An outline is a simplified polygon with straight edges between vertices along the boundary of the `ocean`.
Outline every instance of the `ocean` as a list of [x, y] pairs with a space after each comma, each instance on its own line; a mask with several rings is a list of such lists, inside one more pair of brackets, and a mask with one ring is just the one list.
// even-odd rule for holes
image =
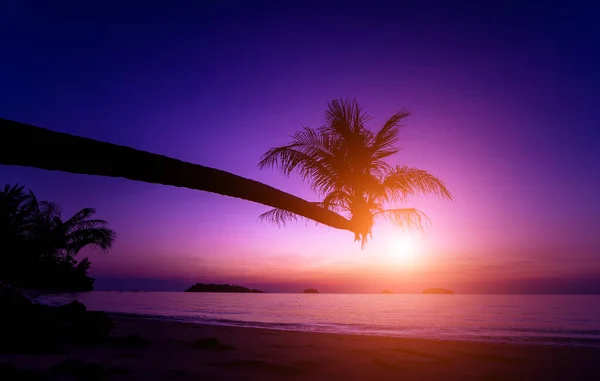
[[101, 310], [111, 313], [138, 315], [150, 318], [205, 324], [225, 325], [301, 331], [372, 335], [449, 340], [460, 340], [508, 343], [584, 346], [600, 347], [600, 295], [434, 295], [402, 294], [382, 295], [360, 294], [247, 294], [160, 292], [111, 292], [95, 291], [90, 293], [37, 296], [41, 303], [58, 304], [77, 299], [84, 303], [89, 310]]

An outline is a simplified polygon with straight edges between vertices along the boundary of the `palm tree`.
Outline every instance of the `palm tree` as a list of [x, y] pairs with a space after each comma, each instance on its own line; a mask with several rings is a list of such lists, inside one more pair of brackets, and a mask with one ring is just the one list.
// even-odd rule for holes
[[24, 191], [24, 187], [17, 185], [12, 186], [6, 185], [0, 192], [0, 290], [4, 285], [4, 283], [14, 276], [13, 270], [15, 262], [19, 260], [19, 248], [23, 247], [25, 241], [24, 230], [28, 216], [22, 208], [27, 199], [27, 195]]
[[[279, 169], [286, 177], [296, 170], [322, 200], [314, 204], [342, 215], [349, 219], [355, 233], [355, 241], [361, 240], [362, 247], [371, 234], [375, 219], [380, 218], [390, 219], [401, 228], [421, 229], [430, 221], [423, 212], [415, 208], [403, 208], [389, 205], [405, 202], [408, 197], [421, 194], [433, 194], [447, 200], [452, 200], [451, 194], [442, 181], [425, 170], [389, 164], [385, 161], [400, 150], [396, 146], [402, 122], [409, 116], [409, 112], [398, 112], [389, 118], [377, 132], [367, 129], [365, 124], [370, 118], [353, 99], [331, 101], [326, 109], [324, 126], [316, 129], [307, 127], [291, 136], [292, 140], [289, 144], [267, 150], [259, 163], [259, 168], [273, 167]], [[289, 210], [273, 209], [259, 216], [265, 220], [281, 225], [298, 217]]]
[[0, 164], [25, 166], [72, 173], [124, 178], [151, 183], [190, 188], [248, 200], [288, 211], [338, 229], [353, 230], [350, 222], [338, 214], [297, 197], [256, 181], [241, 177], [221, 170], [181, 161], [176, 159], [131, 148], [49, 130], [26, 124], [0, 118]]
[[27, 229], [27, 234], [35, 246], [35, 250], [40, 256], [75, 264], [73, 258], [86, 246], [98, 247], [103, 251], [107, 251], [112, 247], [117, 234], [112, 230], [106, 227], [108, 221], [92, 218], [96, 212], [94, 208], [85, 208], [76, 213], [70, 218], [63, 221], [61, 217], [61, 207], [57, 203], [45, 201], [39, 202], [31, 191], [25, 206], [30, 219]]
[[75, 258], [84, 247], [98, 247], [104, 251], [110, 249], [115, 240], [115, 232], [107, 227], [107, 221], [92, 218], [96, 211], [92, 208], [84, 208], [65, 221], [61, 218], [61, 206], [55, 202], [38, 201], [33, 192], [25, 192], [24, 187], [16, 185], [11, 187], [7, 185], [0, 193], [0, 289], [8, 284], [30, 288], [42, 289], [87, 291], [93, 288], [93, 279], [86, 276], [91, 262], [86, 258], [78, 262]]
[[27, 200], [27, 195], [24, 191], [24, 187], [17, 184], [13, 186], [5, 185], [4, 189], [0, 191], [0, 244], [5, 244], [9, 241], [11, 241], [21, 234], [23, 224], [24, 225], [26, 216], [22, 208], [23, 203]]

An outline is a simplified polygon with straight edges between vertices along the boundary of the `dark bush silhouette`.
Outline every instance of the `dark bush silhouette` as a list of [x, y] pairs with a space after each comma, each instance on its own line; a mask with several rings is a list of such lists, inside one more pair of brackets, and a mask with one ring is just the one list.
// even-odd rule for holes
[[49, 291], [88, 291], [92, 289], [94, 280], [86, 275], [91, 263], [86, 257], [78, 262], [75, 258], [84, 246], [96, 246], [105, 251], [111, 247], [115, 239], [115, 232], [106, 227], [107, 221], [92, 218], [96, 211], [91, 208], [84, 208], [68, 219], [62, 220], [60, 205], [54, 202], [38, 201], [32, 191], [25, 192], [23, 185], [6, 186], [0, 192], [0, 287], [9, 284], [17, 287]]

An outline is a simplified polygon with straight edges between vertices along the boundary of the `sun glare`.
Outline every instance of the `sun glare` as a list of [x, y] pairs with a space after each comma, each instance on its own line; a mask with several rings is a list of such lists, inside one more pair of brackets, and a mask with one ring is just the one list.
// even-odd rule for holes
[[404, 263], [411, 263], [416, 261], [419, 254], [419, 246], [417, 240], [413, 237], [409, 235], [404, 235], [397, 238], [391, 250], [391, 256], [393, 260]]

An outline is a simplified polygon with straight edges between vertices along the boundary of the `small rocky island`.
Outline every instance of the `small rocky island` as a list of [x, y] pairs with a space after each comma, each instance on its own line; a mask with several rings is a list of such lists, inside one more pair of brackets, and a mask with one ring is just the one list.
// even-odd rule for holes
[[381, 294], [392, 294], [394, 293], [390, 290], [386, 289], [382, 291]]
[[451, 290], [446, 289], [442, 288], [430, 288], [422, 291], [422, 294], [453, 294], [455, 293]]
[[264, 293], [264, 291], [259, 290], [255, 289], [251, 289], [241, 286], [237, 285], [225, 284], [209, 284], [197, 283], [184, 291], [186, 292], [211, 292], [218, 293], [216, 292], [225, 293]]
[[307, 294], [317, 294], [319, 293], [318, 290], [317, 290], [313, 288], [308, 288], [310, 289], [306, 289], [302, 292], [304, 293]]

